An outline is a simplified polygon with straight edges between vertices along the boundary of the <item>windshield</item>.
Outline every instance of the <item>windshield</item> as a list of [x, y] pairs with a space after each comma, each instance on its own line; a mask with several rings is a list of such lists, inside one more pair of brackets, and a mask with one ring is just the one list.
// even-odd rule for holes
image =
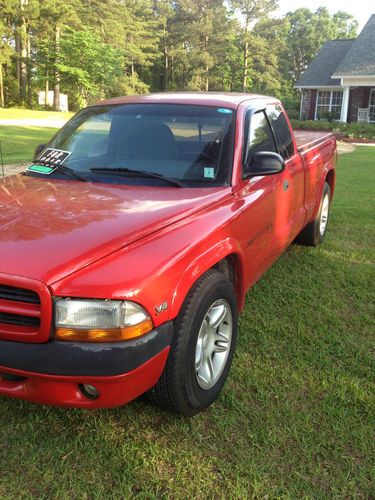
[[[230, 179], [233, 151], [234, 123], [234, 111], [230, 109], [202, 106], [162, 104], [128, 104], [124, 105], [96, 106], [82, 110], [62, 128], [47, 147], [68, 153], [61, 164], [92, 181], [151, 185], [174, 186], [172, 180], [180, 181], [181, 186], [216, 186], [227, 185]], [[50, 175], [75, 180], [61, 169], [57, 169]], [[27, 175], [40, 175], [29, 171]]]

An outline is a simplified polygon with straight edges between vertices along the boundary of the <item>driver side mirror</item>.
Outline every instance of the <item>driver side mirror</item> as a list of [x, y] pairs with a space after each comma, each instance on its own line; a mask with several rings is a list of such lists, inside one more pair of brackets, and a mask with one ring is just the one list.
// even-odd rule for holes
[[47, 144], [39, 144], [36, 148], [34, 152], [33, 160], [36, 161], [40, 155], [43, 150], [45, 149], [46, 145]]
[[273, 152], [263, 151], [252, 154], [250, 161], [245, 163], [244, 170], [244, 179], [255, 176], [271, 175], [279, 173], [283, 171], [285, 167], [285, 160], [278, 154]]

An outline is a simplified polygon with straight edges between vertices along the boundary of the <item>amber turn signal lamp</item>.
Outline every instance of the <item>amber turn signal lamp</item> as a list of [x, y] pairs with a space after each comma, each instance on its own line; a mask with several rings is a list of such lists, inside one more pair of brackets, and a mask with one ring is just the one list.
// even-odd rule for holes
[[54, 338], [61, 341], [92, 342], [111, 342], [124, 341], [134, 339], [146, 334], [152, 330], [153, 326], [151, 319], [149, 318], [135, 325], [106, 329], [79, 329], [59, 327], [56, 328]]

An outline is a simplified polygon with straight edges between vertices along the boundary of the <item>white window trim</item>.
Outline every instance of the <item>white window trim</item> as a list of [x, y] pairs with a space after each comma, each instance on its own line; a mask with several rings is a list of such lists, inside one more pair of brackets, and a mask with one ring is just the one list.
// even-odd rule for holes
[[[319, 89], [317, 92], [315, 108], [314, 121], [318, 120], [317, 116], [318, 102], [319, 92], [330, 92], [329, 110], [329, 114], [331, 112], [332, 108], [332, 106], [333, 92], [337, 92], [339, 91], [343, 93], [342, 89], [337, 90], [335, 89], [330, 90], [326, 89]], [[339, 119], [332, 121], [340, 121], [340, 117]], [[342, 107], [342, 101], [341, 103], [341, 109]]]
[[373, 107], [375, 112], [375, 104], [373, 105], [371, 105], [371, 101], [373, 93], [375, 96], [375, 88], [371, 88], [370, 91], [369, 97], [368, 112], [368, 122], [371, 123], [375, 123], [375, 120], [370, 120], [370, 117], [371, 113], [370, 112]]

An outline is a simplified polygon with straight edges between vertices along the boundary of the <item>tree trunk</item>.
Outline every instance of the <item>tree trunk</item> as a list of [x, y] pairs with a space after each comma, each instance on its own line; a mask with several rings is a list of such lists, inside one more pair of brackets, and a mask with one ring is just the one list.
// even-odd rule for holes
[[132, 90], [135, 91], [135, 70], [134, 61], [132, 58], [131, 63], [131, 82]]
[[18, 89], [18, 96], [20, 93], [20, 76], [21, 72], [20, 59], [20, 51], [21, 53], [20, 46], [20, 37], [19, 33], [16, 33], [15, 38], [16, 59], [16, 78]]
[[173, 56], [171, 56], [171, 60], [170, 75], [170, 82], [173, 88], [174, 78], [174, 60]]
[[5, 106], [4, 92], [3, 77], [3, 68], [1, 62], [0, 64], [0, 106], [3, 107]]
[[168, 92], [168, 88], [169, 72], [169, 65], [167, 49], [165, 46], [164, 51], [164, 92]]
[[46, 72], [45, 89], [45, 107], [47, 108], [49, 104], [49, 72], [47, 67]]
[[20, 98], [22, 103], [24, 104], [26, 103], [27, 89], [27, 80], [28, 76], [27, 65], [27, 34], [26, 23], [24, 18], [22, 18], [22, 23], [20, 29]]
[[29, 34], [27, 31], [27, 59], [26, 63], [27, 71], [27, 105], [30, 109], [31, 108], [32, 102], [32, 98], [31, 77], [31, 43]]
[[55, 111], [60, 111], [60, 74], [57, 68], [57, 64], [59, 55], [60, 43], [60, 36], [61, 32], [60, 27], [56, 24], [55, 31], [55, 53], [56, 55], [54, 73], [54, 92], [53, 107]]
[[248, 39], [249, 20], [250, 19], [246, 18], [245, 25], [245, 40], [243, 54], [243, 80], [242, 84], [243, 88], [243, 90], [245, 93], [247, 88], [248, 74], [248, 52], [249, 48]]
[[[208, 64], [206, 64], [206, 68], [205, 83], [205, 91], [208, 91], [209, 89], [209, 68]], [[205, 51], [207, 54], [208, 50], [208, 37], [206, 34], [205, 39]]]
[[243, 59], [243, 90], [245, 93], [247, 88], [248, 70], [248, 42], [246, 41], [244, 46]]
[[166, 38], [164, 38], [164, 90], [165, 92], [168, 91], [169, 71], [169, 63], [167, 47]]

